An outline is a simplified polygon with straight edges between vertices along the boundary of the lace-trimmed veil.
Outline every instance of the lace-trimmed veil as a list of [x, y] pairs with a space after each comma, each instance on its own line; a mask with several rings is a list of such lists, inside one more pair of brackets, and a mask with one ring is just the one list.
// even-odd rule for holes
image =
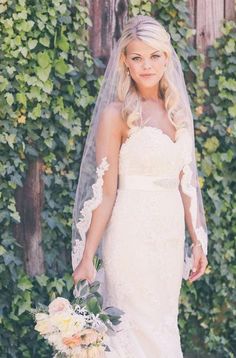
[[[117, 100], [117, 86], [119, 75], [119, 40], [113, 48], [103, 79], [93, 112], [81, 162], [79, 178], [76, 192], [73, 212], [72, 235], [72, 265], [74, 270], [82, 259], [86, 238], [86, 234], [89, 228], [91, 222], [93, 210], [98, 207], [102, 200], [103, 176], [106, 170], [109, 170], [109, 164], [105, 156], [100, 163], [96, 163], [95, 141], [97, 129], [101, 113], [108, 104]], [[181, 102], [184, 107], [186, 119], [192, 140], [192, 153], [188, 153], [183, 171], [182, 187], [184, 191], [191, 199], [190, 209], [195, 230], [197, 237], [201, 242], [205, 253], [207, 254], [207, 231], [201, 191], [199, 185], [195, 154], [194, 128], [192, 115], [181, 64], [177, 55], [172, 45], [172, 55], [170, 60], [173, 64], [169, 68], [171, 75], [172, 81], [180, 94]], [[192, 257], [189, 257], [190, 248], [186, 239], [183, 278], [187, 279], [192, 263]], [[100, 269], [96, 277], [101, 283], [101, 290], [105, 290], [104, 281], [104, 272]], [[140, 15], [135, 17], [142, 21], [150, 21], [150, 17]], [[97, 255], [102, 258], [101, 250], [103, 239], [101, 239], [99, 246], [97, 250]], [[76, 296], [76, 288], [74, 293]]]

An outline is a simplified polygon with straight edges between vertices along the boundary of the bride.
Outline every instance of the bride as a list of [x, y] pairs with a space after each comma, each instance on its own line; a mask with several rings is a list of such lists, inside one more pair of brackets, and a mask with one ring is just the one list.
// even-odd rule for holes
[[[111, 351], [104, 354], [108, 358], [183, 358], [178, 327], [178, 303], [182, 279], [194, 282], [204, 274], [207, 264], [207, 231], [201, 193], [199, 188], [195, 156], [193, 121], [181, 66], [178, 58], [171, 44], [170, 36], [159, 22], [148, 16], [136, 16], [129, 20], [112, 52], [94, 110], [82, 160], [73, 216], [73, 245], [72, 258], [74, 283], [84, 279], [91, 283], [96, 279], [100, 281], [105, 306], [116, 306], [125, 312], [117, 334], [109, 338], [109, 347]], [[103, 269], [96, 272], [93, 262], [95, 253], [103, 259]], [[187, 242], [185, 235], [185, 223], [191, 238], [191, 247]]]

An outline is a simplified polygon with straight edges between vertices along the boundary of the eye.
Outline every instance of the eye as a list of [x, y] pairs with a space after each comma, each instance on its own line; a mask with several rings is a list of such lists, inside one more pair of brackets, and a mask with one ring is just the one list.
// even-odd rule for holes
[[131, 59], [135, 61], [137, 62], [139, 59], [142, 59], [139, 57], [135, 57]]
[[152, 58], [157, 59], [161, 56], [159, 55], [153, 55]]

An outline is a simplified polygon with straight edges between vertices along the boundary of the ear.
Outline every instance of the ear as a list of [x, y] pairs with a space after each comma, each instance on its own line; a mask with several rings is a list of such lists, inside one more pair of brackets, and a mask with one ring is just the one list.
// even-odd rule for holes
[[126, 60], [126, 57], [123, 52], [121, 55], [121, 61], [128, 67]]
[[165, 59], [165, 67], [169, 66], [168, 65], [169, 60], [168, 62], [168, 56], [166, 52], [163, 52]]

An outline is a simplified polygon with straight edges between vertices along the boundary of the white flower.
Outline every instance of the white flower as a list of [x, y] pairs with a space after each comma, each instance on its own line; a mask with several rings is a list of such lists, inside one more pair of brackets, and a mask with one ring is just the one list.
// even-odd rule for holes
[[36, 313], [35, 316], [36, 321], [45, 320], [45, 319], [49, 319], [49, 315], [46, 313]]
[[62, 332], [63, 335], [66, 335], [68, 333], [70, 334], [72, 331], [72, 334], [78, 331], [78, 326], [77, 328], [76, 323], [73, 317], [73, 314], [69, 311], [60, 311], [62, 312], [54, 313], [51, 317], [51, 321], [54, 326], [57, 327], [58, 330]]

